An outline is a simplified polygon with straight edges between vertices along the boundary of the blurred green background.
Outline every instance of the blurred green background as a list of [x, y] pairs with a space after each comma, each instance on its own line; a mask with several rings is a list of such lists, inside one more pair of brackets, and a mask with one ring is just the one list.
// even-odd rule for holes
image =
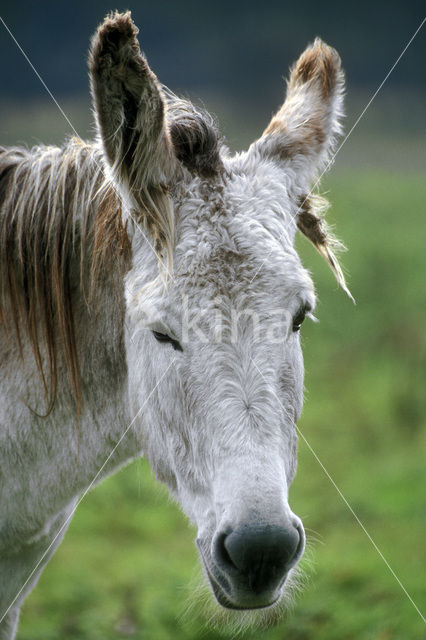
[[[318, 324], [306, 323], [303, 328], [307, 393], [299, 427], [419, 608], [425, 611], [425, 502], [424, 497], [426, 309], [424, 291], [425, 257], [426, 149], [424, 68], [425, 34], [422, 30], [339, 153], [321, 188], [333, 204], [327, 217], [349, 249], [343, 260], [356, 307], [339, 291], [326, 265], [302, 237], [298, 239], [299, 250], [315, 281], [319, 295]], [[355, 6], [308, 2], [294, 8], [281, 3], [196, 3], [189, 1], [130, 6], [142, 31], [141, 40], [154, 71], [173, 89], [199, 98], [217, 115], [229, 145], [234, 149], [246, 147], [262, 130], [283, 95], [282, 74], [317, 33], [340, 50], [348, 78], [346, 132], [351, 127], [421, 21], [421, 3], [359, 3]], [[200, 574], [193, 531], [163, 487], [156, 484], [145, 461], [139, 461], [112, 477], [83, 499], [65, 539], [23, 607], [18, 640], [111, 640], [129, 637], [144, 640], [217, 640], [235, 637], [230, 626], [210, 627], [211, 609], [193, 596]], [[291, 612], [275, 627], [243, 633], [244, 638], [268, 640], [408, 640], [426, 637], [423, 621], [301, 438], [298, 473], [291, 489], [291, 506], [303, 519], [310, 539], [304, 588]], [[90, 136], [92, 128], [85, 67], [88, 37], [111, 5], [95, 2], [0, 3], [1, 14], [82, 137]], [[0, 144], [60, 143], [71, 129], [0, 24], [0, 51], [4, 64], [0, 89]]]

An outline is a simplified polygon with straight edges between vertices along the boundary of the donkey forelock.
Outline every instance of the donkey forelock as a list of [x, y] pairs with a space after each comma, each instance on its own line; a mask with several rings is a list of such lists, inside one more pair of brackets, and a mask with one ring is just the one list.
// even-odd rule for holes
[[216, 176], [224, 169], [220, 154], [223, 144], [213, 117], [206, 111], [197, 107], [189, 101], [180, 99], [168, 89], [164, 87], [164, 92], [167, 102], [167, 118], [169, 125], [171, 138], [177, 158], [190, 173], [196, 174], [203, 178], [211, 178]]

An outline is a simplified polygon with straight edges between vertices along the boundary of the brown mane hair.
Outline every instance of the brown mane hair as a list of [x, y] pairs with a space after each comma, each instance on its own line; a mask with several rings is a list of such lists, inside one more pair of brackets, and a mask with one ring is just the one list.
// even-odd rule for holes
[[[64, 148], [46, 147], [0, 149], [0, 320], [6, 332], [13, 324], [22, 358], [22, 331], [27, 335], [44, 388], [47, 401], [46, 416], [52, 411], [57, 391], [57, 357], [59, 336], [75, 400], [78, 419], [80, 415], [82, 393], [71, 294], [76, 278], [90, 300], [93, 285], [101, 267], [107, 261], [114, 262], [128, 245], [127, 235], [121, 221], [119, 200], [112, 186], [105, 182], [101, 152], [94, 146], [73, 138]], [[83, 278], [83, 265], [88, 244], [90, 248], [91, 269], [88, 287]], [[77, 255], [80, 259], [79, 275], [71, 273], [71, 259]], [[46, 354], [46, 366], [43, 361], [43, 348]]]

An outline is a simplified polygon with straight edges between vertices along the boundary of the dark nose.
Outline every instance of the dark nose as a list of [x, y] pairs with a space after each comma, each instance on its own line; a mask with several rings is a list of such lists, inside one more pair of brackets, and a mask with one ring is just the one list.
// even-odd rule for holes
[[245, 526], [231, 532], [218, 537], [216, 547], [216, 558], [224, 569], [235, 569], [247, 579], [249, 587], [257, 594], [277, 588], [296, 560], [301, 543], [301, 537], [297, 528], [290, 524], [286, 527], [273, 526], [255, 527]]

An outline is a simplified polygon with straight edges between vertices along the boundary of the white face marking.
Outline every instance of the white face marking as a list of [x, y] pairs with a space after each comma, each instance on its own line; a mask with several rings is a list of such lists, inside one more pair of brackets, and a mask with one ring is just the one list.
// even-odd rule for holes
[[[198, 543], [202, 559], [219, 600], [244, 603], [246, 598], [244, 580], [237, 580], [222, 594], [216, 583], [226, 570], [219, 566], [217, 546], [221, 532], [261, 526], [297, 528], [301, 541], [288, 565], [290, 569], [303, 553], [304, 537], [302, 524], [288, 506], [288, 489], [295, 473], [297, 441], [295, 423], [301, 411], [303, 396], [303, 363], [298, 331], [293, 329], [293, 320], [301, 309], [313, 309], [315, 301], [312, 283], [293, 248], [294, 224], [292, 217], [295, 206], [288, 193], [282, 173], [268, 163], [258, 165], [245, 155], [229, 161], [226, 176], [209, 183], [196, 178], [180, 185], [175, 204], [177, 241], [173, 277], [165, 291], [156, 286], [140, 294], [139, 265], [146, 261], [147, 251], [139, 237], [135, 234], [133, 270], [127, 276], [128, 321], [133, 333], [133, 343], [128, 349], [132, 402], [136, 411], [173, 359], [172, 367], [152, 397], [143, 420], [142, 436], [144, 450], [158, 478], [167, 484], [198, 529]], [[278, 598], [283, 586], [276, 583], [268, 598]], [[183, 350], [173, 348], [175, 341]]]

